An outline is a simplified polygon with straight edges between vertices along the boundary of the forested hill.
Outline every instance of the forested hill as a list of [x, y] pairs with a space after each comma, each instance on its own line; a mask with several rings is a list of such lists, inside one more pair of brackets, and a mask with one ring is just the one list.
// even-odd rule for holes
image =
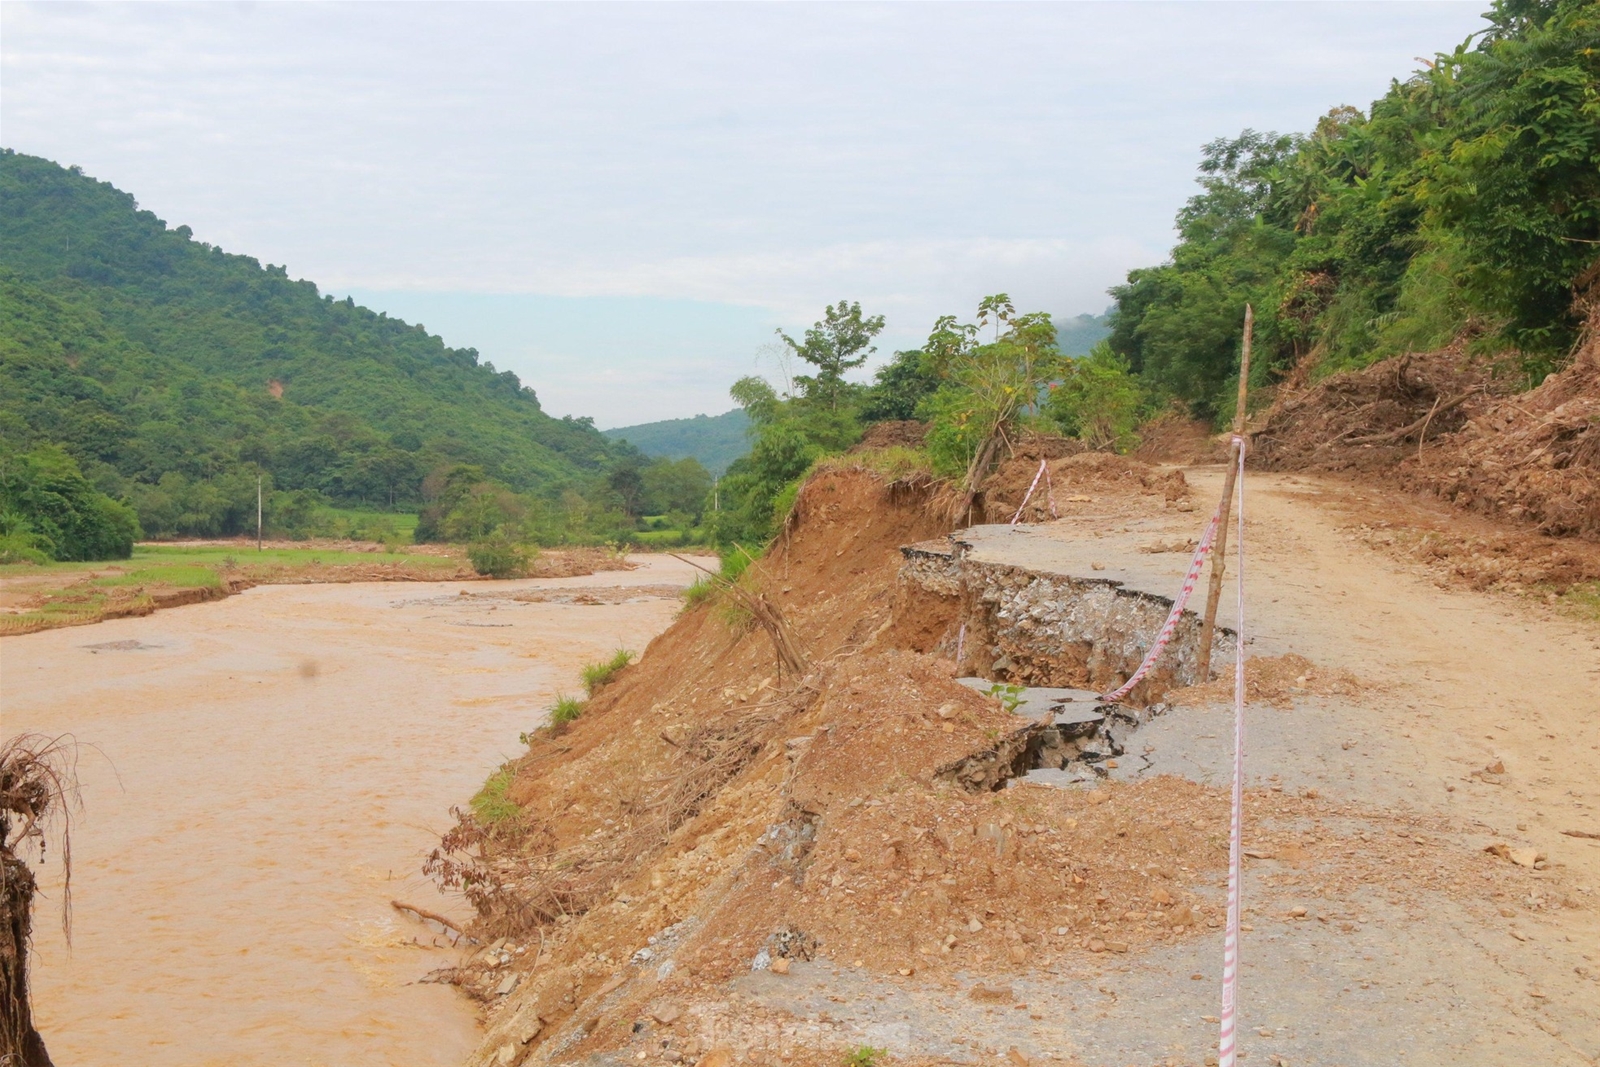
[[228, 532], [254, 516], [256, 471], [264, 470], [271, 488], [317, 492], [337, 503], [375, 505], [418, 501], [429, 473], [468, 463], [509, 487], [549, 497], [597, 483], [633, 449], [603, 437], [586, 419], [555, 419], [542, 412], [534, 392], [467, 349], [452, 349], [422, 328], [320, 293], [312, 282], [291, 280], [284, 269], [196, 241], [187, 226], [169, 227], [124, 191], [48, 160], [2, 150], [0, 168], [0, 448], [14, 454], [54, 443], [74, 458], [93, 482], [112, 496], [132, 499], [150, 533], [172, 524], [181, 532]]
[[692, 456], [714, 475], [721, 475], [732, 462], [747, 453], [750, 447], [749, 429], [750, 421], [744, 410], [737, 408], [717, 416], [699, 415], [689, 418], [667, 420], [611, 429], [602, 431], [609, 437], [627, 442], [649, 456], [677, 460]]
[[1167, 263], [1133, 271], [1116, 290], [1110, 343], [1156, 396], [1180, 398], [1205, 417], [1228, 413], [1245, 303], [1255, 307], [1258, 385], [1298, 372], [1302, 379], [1460, 340], [1523, 369], [1530, 385], [1562, 362], [1578, 334], [1575, 291], [1600, 284], [1600, 5], [1593, 0], [1495, 0], [1486, 32], [1427, 64], [1367, 108], [1335, 107], [1302, 136], [1245, 131], [1204, 147], [1199, 193], [1178, 214], [1179, 242]]

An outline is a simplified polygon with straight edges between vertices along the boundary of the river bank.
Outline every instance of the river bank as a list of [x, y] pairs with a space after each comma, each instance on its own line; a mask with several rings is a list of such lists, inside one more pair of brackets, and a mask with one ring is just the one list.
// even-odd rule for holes
[[[74, 828], [73, 941], [70, 952], [61, 935], [57, 856], [42, 870], [34, 976], [38, 1023], [59, 1062], [198, 1064], [455, 1064], [480, 1040], [472, 1007], [450, 987], [413, 983], [429, 970], [455, 961], [446, 939], [392, 910], [391, 898], [464, 917], [466, 908], [440, 895], [416, 871], [458, 805], [539, 721], [556, 692], [576, 690], [578, 667], [624, 646], [638, 651], [676, 615], [681, 603], [667, 588], [689, 584], [695, 572], [671, 557], [639, 556], [636, 569], [580, 577], [494, 582], [261, 586], [213, 603], [0, 640], [7, 733], [71, 734], [79, 743], [84, 809]], [[542, 591], [524, 600], [484, 594]]]

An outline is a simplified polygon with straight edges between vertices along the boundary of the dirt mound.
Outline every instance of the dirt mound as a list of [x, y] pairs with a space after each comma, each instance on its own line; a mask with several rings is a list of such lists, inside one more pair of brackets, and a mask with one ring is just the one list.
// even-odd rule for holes
[[1401, 356], [1357, 371], [1335, 374], [1306, 390], [1281, 394], [1253, 436], [1253, 463], [1269, 470], [1386, 471], [1417, 452], [1419, 443], [1458, 430], [1510, 389], [1509, 381], [1496, 377], [1489, 362], [1466, 355], [1464, 342], [1434, 352]]
[[1403, 472], [1403, 480], [1411, 487], [1430, 491], [1462, 508], [1534, 524], [1544, 534], [1600, 540], [1600, 306], [1598, 302], [1571, 364], [1531, 391], [1478, 410], [1458, 431]]
[[1307, 390], [1281, 397], [1254, 438], [1254, 461], [1266, 469], [1371, 472], [1390, 477], [1408, 489], [1435, 495], [1462, 509], [1527, 524], [1550, 536], [1600, 540], [1600, 302], [1596, 302], [1570, 364], [1527, 393], [1513, 394], [1512, 381], [1484, 360], [1468, 357], [1461, 343], [1436, 352], [1388, 360], [1358, 372], [1336, 375]]
[[869, 425], [860, 441], [848, 451], [853, 453], [896, 446], [917, 449], [923, 446], [928, 429], [928, 424], [914, 420], [887, 420]]
[[[1052, 499], [1057, 514], [1069, 510], [1069, 504], [1102, 503], [1104, 498], [1161, 495], [1168, 504], [1184, 500], [1190, 491], [1181, 471], [1163, 471], [1132, 457], [1082, 451], [1077, 442], [1065, 441], [1064, 454], [1051, 455], [1051, 447], [1019, 447], [1015, 456], [1002, 462], [984, 485], [985, 516], [987, 522], [1011, 522], [1038, 474], [1041, 460], [1046, 463], [1047, 478], [1041, 477], [1022, 514], [1022, 521], [1043, 522], [1053, 518]], [[1043, 443], [1053, 439], [1035, 439]]]
[[1228, 449], [1224, 439], [1218, 436], [1209, 425], [1180, 411], [1167, 411], [1137, 428], [1141, 444], [1131, 453], [1133, 458], [1151, 464], [1173, 464], [1188, 465], [1226, 462]]

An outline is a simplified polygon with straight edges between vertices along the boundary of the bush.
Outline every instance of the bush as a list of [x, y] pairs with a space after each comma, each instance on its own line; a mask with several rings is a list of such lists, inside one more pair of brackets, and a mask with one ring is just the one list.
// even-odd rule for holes
[[587, 665], [581, 670], [581, 677], [586, 693], [591, 697], [601, 688], [613, 680], [617, 674], [630, 664], [634, 658], [634, 652], [619, 647], [610, 659]]
[[1143, 396], [1138, 380], [1130, 371], [1128, 361], [1102, 341], [1086, 356], [1070, 361], [1059, 383], [1053, 386], [1044, 405], [1045, 414], [1067, 435], [1078, 438], [1094, 450], [1125, 452], [1137, 447], [1138, 438], [1134, 431], [1139, 422]]
[[0, 564], [23, 563], [43, 564], [51, 561], [51, 544], [48, 539], [35, 532], [31, 524], [25, 517], [13, 512], [2, 512], [0, 516]]
[[467, 549], [468, 557], [476, 573], [485, 576], [504, 579], [524, 576], [537, 553], [532, 547], [520, 541], [503, 525], [487, 538], [470, 544]]
[[42, 552], [59, 561], [84, 561], [129, 558], [140, 528], [133, 509], [101, 492], [83, 475], [76, 461], [59, 447], [44, 444], [27, 453], [0, 455], [0, 513], [6, 516], [0, 535], [21, 559], [29, 552]]
[[885, 1049], [861, 1045], [847, 1053], [843, 1062], [845, 1067], [879, 1067], [880, 1061], [887, 1054]]

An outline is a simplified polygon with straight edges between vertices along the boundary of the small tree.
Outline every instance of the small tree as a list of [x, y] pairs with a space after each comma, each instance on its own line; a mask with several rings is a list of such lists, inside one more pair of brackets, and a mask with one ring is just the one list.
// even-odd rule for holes
[[[978, 325], [960, 325], [952, 316], [939, 319], [925, 349], [929, 362], [947, 381], [922, 407], [932, 420], [927, 446], [937, 469], [950, 475], [964, 470], [962, 481], [964, 511], [1001, 450], [1008, 444], [1018, 420], [1060, 370], [1061, 358], [1055, 346], [1055, 330], [1047, 313], [1016, 315], [1006, 294], [998, 294], [980, 303]], [[978, 344], [982, 328], [993, 323], [994, 341]]]
[[836, 410], [848, 386], [844, 379], [845, 372], [863, 365], [876, 348], [870, 342], [884, 329], [884, 316], [863, 317], [860, 304], [842, 301], [838, 304], [826, 307], [823, 319], [806, 331], [803, 341], [797, 341], [779, 329], [776, 333], [793, 353], [819, 370], [815, 376], [797, 376], [795, 380], [806, 398], [819, 401]]
[[1130, 372], [1128, 361], [1102, 341], [1086, 356], [1066, 362], [1060, 382], [1053, 386], [1044, 406], [1044, 412], [1066, 434], [1077, 438], [1094, 450], [1125, 452], [1137, 446], [1139, 438], [1135, 432], [1143, 399], [1138, 379]]

